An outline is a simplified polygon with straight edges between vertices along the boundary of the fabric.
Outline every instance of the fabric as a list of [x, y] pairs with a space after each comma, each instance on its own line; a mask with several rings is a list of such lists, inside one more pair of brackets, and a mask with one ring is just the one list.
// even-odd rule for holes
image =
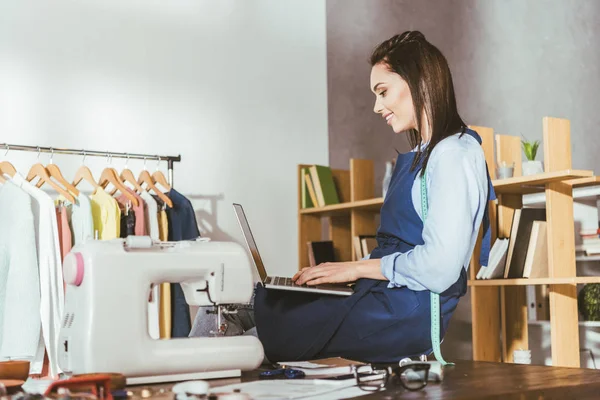
[[108, 240], [118, 238], [120, 237], [120, 210], [116, 200], [102, 188], [98, 188], [90, 197], [93, 221], [94, 225], [94, 230], [99, 240]]
[[[195, 240], [200, 236], [194, 210], [189, 200], [174, 189], [171, 189], [167, 195], [171, 200], [173, 204], [172, 208], [167, 206], [166, 211], [168, 218], [169, 241]], [[187, 337], [191, 331], [190, 311], [182, 289], [179, 283], [171, 284], [171, 301], [172, 323], [171, 338], [183, 337]]]
[[[430, 290], [413, 290], [406, 286], [389, 287], [389, 281], [365, 279], [358, 279], [352, 296], [344, 297], [266, 290], [261, 284], [256, 288], [255, 313], [258, 335], [263, 345], [267, 358], [272, 362], [286, 360], [302, 360], [340, 356], [361, 361], [376, 362], [396, 362], [405, 357], [414, 357], [431, 352], [430, 310]], [[377, 233], [378, 246], [371, 252], [370, 259], [378, 259], [397, 253], [406, 254], [419, 246], [429, 247], [429, 243], [425, 241], [423, 221], [413, 206], [412, 188], [421, 168], [410, 169], [416, 153], [410, 152], [405, 154], [399, 154], [387, 194], [381, 209], [381, 224]], [[459, 268], [455, 281], [440, 294], [441, 339], [447, 330], [449, 321], [460, 299], [466, 292], [467, 277], [465, 268]], [[478, 214], [474, 219], [458, 221], [476, 231], [480, 228], [476, 223], [484, 218]], [[429, 216], [437, 212], [433, 207], [436, 203], [428, 192]], [[486, 210], [488, 194], [480, 197], [479, 209]], [[488, 191], [488, 186], [475, 186], [467, 191]], [[433, 266], [425, 259], [420, 268], [427, 269]], [[466, 130], [467, 134], [481, 141], [474, 131]], [[484, 153], [480, 147], [468, 151], [477, 153]], [[438, 168], [452, 167], [440, 164]]]
[[120, 230], [121, 238], [125, 238], [129, 236], [134, 236], [135, 234], [136, 221], [136, 217], [133, 211], [129, 209], [129, 205], [124, 206], [120, 204], [121, 210], [121, 217], [120, 226], [121, 226]]
[[[171, 287], [169, 283], [163, 283], [160, 285], [159, 296], [159, 334], [161, 339], [167, 339], [171, 338], [172, 323], [171, 308]], [[164, 204], [161, 199], [153, 195], [153, 197], [157, 203], [158, 210], [159, 241], [168, 241], [168, 218], [165, 210], [164, 209]]]
[[5, 361], [9, 359], [23, 359], [33, 361], [38, 349], [41, 330], [40, 311], [41, 298], [37, 256], [34, 214], [32, 210], [32, 201], [29, 195], [11, 181], [7, 180], [0, 187], [0, 361]]
[[83, 243], [87, 240], [94, 238], [94, 224], [92, 215], [91, 202], [89, 197], [81, 192], [76, 198], [75, 204], [71, 203], [63, 197], [59, 195], [58, 200], [63, 202], [66, 208], [72, 236], [72, 246]]
[[[423, 228], [423, 239], [417, 243], [414, 249], [404, 253], [398, 252], [383, 257], [381, 263], [383, 275], [390, 280], [388, 287], [405, 286], [413, 290], [432, 290], [440, 294], [456, 281], [462, 268], [467, 268], [478, 237], [478, 229], [472, 229], [480, 226], [483, 218], [487, 196], [489, 192], [485, 158], [478, 141], [471, 135], [458, 133], [441, 141], [433, 150], [427, 169], [427, 188], [430, 212]], [[421, 196], [421, 175], [418, 174], [411, 188], [411, 201], [408, 206], [414, 208], [422, 221]], [[380, 233], [401, 232], [411, 228], [398, 218], [390, 218], [381, 221]], [[473, 221], [472, 225], [463, 221]], [[392, 209], [391, 214], [397, 214]], [[420, 226], [420, 221], [414, 221]], [[392, 207], [388, 204], [383, 207]]]
[[[158, 241], [160, 236], [158, 221], [158, 208], [156, 200], [146, 191], [142, 191], [140, 196], [144, 201], [146, 205], [144, 212], [145, 225], [147, 234], [151, 237], [153, 241]], [[160, 310], [160, 285], [153, 285], [151, 291], [151, 296], [148, 305], [148, 327], [150, 336], [154, 339], [160, 338]]]
[[146, 234], [150, 236], [153, 240], [158, 241], [160, 236], [158, 220], [158, 206], [156, 200], [147, 191], [143, 191], [140, 196], [146, 205], [144, 212], [144, 217], [146, 230]]
[[26, 181], [19, 173], [13, 177], [13, 182], [25, 191], [31, 198], [34, 217], [34, 225], [39, 271], [40, 292], [41, 300], [38, 317], [41, 318], [42, 333], [34, 362], [30, 365], [30, 373], [35, 374], [42, 371], [45, 349], [48, 353], [49, 373], [54, 377], [62, 372], [58, 366], [57, 349], [59, 339], [58, 337], [64, 312], [64, 297], [62, 267], [58, 231], [58, 227], [54, 203], [48, 194]]
[[[135, 216], [135, 224], [134, 235], [138, 236], [142, 236], [146, 235], [145, 217], [146, 209], [146, 204], [142, 197], [127, 187], [127, 191], [136, 198], [138, 202], [137, 206], [132, 204], [130, 200], [126, 195], [122, 194], [116, 198], [120, 205], [122, 210], [124, 209], [126, 204], [130, 203], [131, 205], [131, 210]], [[126, 237], [122, 233], [120, 237]]]
[[55, 209], [56, 214], [58, 231], [59, 243], [61, 258], [61, 264], [63, 261], [67, 254], [71, 251], [72, 245], [72, 235], [68, 220], [67, 209], [62, 205], [58, 205]]

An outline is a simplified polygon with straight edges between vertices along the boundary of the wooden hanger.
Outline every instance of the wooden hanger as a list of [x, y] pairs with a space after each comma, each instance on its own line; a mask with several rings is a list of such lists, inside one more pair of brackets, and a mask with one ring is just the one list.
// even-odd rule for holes
[[155, 192], [158, 197], [166, 204], [171, 208], [173, 207], [172, 200], [161, 191], [155, 186], [151, 175], [145, 168], [140, 174], [138, 178], [138, 184], [146, 183], [147, 187], [147, 190], [151, 190]]
[[[9, 162], [7, 161], [2, 161], [4, 162], [0, 162], [0, 182], [4, 183], [6, 180], [3, 175], [5, 174], [11, 176], [12, 178], [16, 174], [16, 170], [14, 166]], [[7, 144], [6, 146], [6, 150], [5, 157], [8, 153], [9, 151], [9, 147]]]
[[127, 189], [123, 184], [118, 175], [115, 169], [111, 167], [108, 167], [103, 170], [98, 183], [102, 188], [106, 188], [110, 182], [111, 184], [131, 201], [132, 204], [137, 207], [139, 203], [136, 197], [131, 193]]
[[[66, 199], [72, 203], [75, 203], [75, 199], [73, 195], [66, 190], [62, 188], [56, 183], [52, 180], [45, 167], [40, 163], [38, 163], [32, 166], [26, 178], [26, 180], [30, 182], [37, 177], [42, 183], [42, 185], [45, 183], [49, 184], [55, 191], [62, 195]], [[38, 184], [39, 188], [41, 185]]]
[[12, 177], [16, 174], [16, 170], [12, 164], [7, 161], [2, 161], [4, 162], [0, 162], [0, 182], [4, 183], [6, 180], [3, 176], [4, 174], [8, 175]]
[[[158, 169], [158, 163], [157, 165], [157, 169], [152, 175], [152, 177], [154, 182], [159, 184], [168, 191], [170, 191], [171, 187], [163, 173], [159, 170]], [[161, 160], [159, 156], [158, 161], [159, 164]]]
[[[70, 183], [64, 178], [58, 166], [53, 163], [53, 157], [54, 153], [52, 149], [51, 150], [50, 164], [46, 165], [46, 170], [51, 178], [53, 178], [59, 183], [67, 189], [68, 191], [76, 196], [79, 196], [80, 192]], [[44, 182], [40, 182], [37, 187], [40, 187]]]
[[85, 159], [86, 155], [84, 151], [83, 155], [83, 159], [82, 164], [76, 172], [73, 181], [72, 186], [78, 186], [83, 179], [90, 184], [94, 189], [101, 188], [95, 180], [92, 174], [90, 169], [85, 165]]
[[[124, 169], [119, 176], [120, 179], [123, 183], [128, 182], [132, 185], [135, 190], [140, 193], [144, 191], [144, 188], [137, 182], [133, 173], [128, 167], [128, 164], [129, 156], [127, 156], [127, 161]], [[116, 188], [115, 190], [111, 195], [115, 192], [116, 192]]]

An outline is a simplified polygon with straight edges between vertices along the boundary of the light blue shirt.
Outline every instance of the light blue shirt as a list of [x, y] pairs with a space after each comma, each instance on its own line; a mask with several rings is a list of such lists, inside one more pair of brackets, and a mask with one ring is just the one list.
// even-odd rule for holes
[[[467, 269], [476, 243], [487, 201], [488, 185], [484, 153], [478, 141], [467, 134], [456, 134], [441, 141], [432, 151], [427, 167], [428, 215], [423, 227], [423, 239], [424, 243], [405, 253], [398, 252], [385, 256], [381, 259], [381, 272], [390, 281], [389, 288], [404, 286], [417, 291], [426, 290], [441, 293], [458, 280], [462, 268]], [[421, 176], [419, 173], [413, 184], [411, 193], [413, 206], [422, 220], [421, 197]]]

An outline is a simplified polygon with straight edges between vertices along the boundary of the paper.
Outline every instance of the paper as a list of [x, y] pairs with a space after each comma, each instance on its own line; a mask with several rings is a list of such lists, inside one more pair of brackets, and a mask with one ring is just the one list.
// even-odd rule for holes
[[309, 398], [313, 400], [319, 399], [320, 400], [339, 399], [342, 395], [346, 398], [369, 394], [355, 386], [354, 382], [342, 381], [310, 380], [263, 380], [258, 381], [236, 384], [215, 388], [214, 393], [224, 393], [239, 390], [243, 393], [248, 394], [253, 400], [294, 399], [300, 399]]
[[22, 390], [27, 393], [32, 394], [44, 394], [47, 389], [54, 381], [53, 379], [38, 379], [28, 378], [22, 386]]

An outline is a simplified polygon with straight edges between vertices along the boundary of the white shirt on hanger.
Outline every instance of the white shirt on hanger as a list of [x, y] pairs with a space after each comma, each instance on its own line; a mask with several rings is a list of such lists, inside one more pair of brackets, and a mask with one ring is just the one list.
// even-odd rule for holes
[[40, 295], [39, 278], [35, 236], [34, 219], [32, 211], [32, 202], [28, 194], [21, 190], [18, 186], [7, 180], [0, 188], [0, 361], [11, 359], [18, 359], [33, 360], [37, 352], [40, 334]]
[[[142, 199], [146, 202], [147, 207], [145, 209], [145, 225], [147, 228], [148, 233], [152, 240], [159, 240], [158, 213], [158, 207], [155, 199], [148, 192], [144, 190], [140, 195]], [[160, 339], [159, 314], [159, 285], [153, 285], [151, 301], [148, 302], [148, 323], [149, 335], [154, 339]]]
[[[64, 289], [57, 221], [54, 202], [48, 194], [25, 180], [18, 172], [11, 181], [31, 196], [35, 225], [35, 235], [37, 246], [41, 295], [41, 307], [37, 310], [41, 316], [43, 343], [40, 340], [40, 347], [45, 345], [49, 361], [49, 372], [51, 376], [57, 376], [61, 371], [58, 365], [57, 351], [60, 331], [64, 309]], [[31, 374], [41, 372], [44, 353], [41, 348], [37, 355], [35, 361], [31, 366]]]
[[157, 215], [158, 211], [157, 201], [153, 198], [151, 194], [144, 190], [140, 195], [142, 199], [146, 202], [145, 225], [147, 228], [148, 233], [152, 240], [159, 240], [159, 236], [158, 217]]
[[61, 196], [58, 198], [63, 201], [67, 208], [70, 218], [69, 217], [72, 236], [72, 246], [83, 243], [87, 240], [94, 238], [94, 230], [90, 198], [82, 192], [80, 192], [79, 196], [76, 197], [76, 203], [74, 204], [70, 202]]

